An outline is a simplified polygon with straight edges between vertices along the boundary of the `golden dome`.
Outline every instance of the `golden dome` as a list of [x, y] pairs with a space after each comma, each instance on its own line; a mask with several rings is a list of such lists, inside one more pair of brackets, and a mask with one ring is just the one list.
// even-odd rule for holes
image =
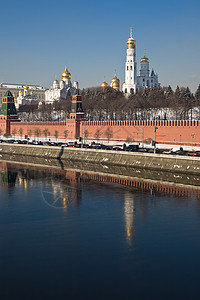
[[111, 87], [119, 87], [120, 85], [120, 80], [117, 78], [116, 73], [115, 75], [111, 81]]
[[148, 58], [144, 56], [140, 61], [141, 63], [144, 62], [149, 62], [149, 59]]
[[118, 82], [119, 82], [119, 80], [116, 75], [115, 73], [115, 76], [112, 78], [111, 83]]
[[101, 87], [108, 87], [108, 85], [105, 80], [104, 81], [101, 85]]
[[119, 86], [119, 82], [113, 82], [112, 85], [113, 88], [118, 88]]
[[136, 44], [136, 42], [131, 36], [127, 41], [127, 48], [130, 49], [134, 49]]
[[19, 94], [20, 95], [22, 95], [22, 91], [20, 89]]
[[24, 90], [28, 90], [30, 88], [26, 85], [24, 88]]
[[68, 73], [67, 66], [65, 66], [65, 69], [63, 73], [62, 74], [62, 79], [70, 79], [71, 77], [71, 75], [69, 71]]
[[136, 44], [136, 42], [132, 36], [132, 28], [130, 28], [130, 37], [127, 41], [127, 49], [134, 49]]

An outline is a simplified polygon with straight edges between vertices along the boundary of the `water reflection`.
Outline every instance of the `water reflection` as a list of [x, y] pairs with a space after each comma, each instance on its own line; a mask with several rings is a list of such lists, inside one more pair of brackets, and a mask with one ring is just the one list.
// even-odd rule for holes
[[82, 183], [85, 181], [91, 181], [104, 183], [105, 182], [116, 183], [134, 190], [138, 190], [147, 191], [151, 194], [153, 198], [160, 193], [174, 194], [178, 196], [193, 197], [200, 199], [200, 187], [191, 184], [191, 186], [182, 184], [174, 184], [173, 182], [159, 181], [154, 180], [154, 181], [142, 178], [132, 177], [128, 177], [124, 175], [106, 174], [85, 170], [78, 171], [75, 169], [62, 169], [42, 166], [38, 167], [33, 165], [13, 164], [9, 162], [0, 161], [1, 185], [5, 190], [9, 191], [13, 190], [16, 184], [24, 187], [25, 191], [35, 182], [43, 182], [42, 191], [43, 193], [47, 193], [47, 189], [55, 201], [59, 199], [62, 203], [73, 201], [78, 208], [81, 200], [82, 188]]
[[193, 186], [175, 185], [170, 182], [168, 183], [159, 181], [154, 183], [153, 181], [139, 178], [113, 175], [84, 171], [85, 170], [79, 171], [71, 169], [62, 169], [42, 166], [38, 167], [30, 165], [16, 164], [0, 161], [1, 185], [8, 195], [12, 194], [16, 185], [22, 188], [26, 191], [36, 183], [41, 185], [41, 194], [44, 201], [49, 207], [64, 209], [66, 212], [71, 202], [77, 208], [79, 208], [82, 198], [83, 183], [95, 183], [99, 182], [104, 183], [117, 183], [126, 187], [124, 194], [124, 215], [126, 238], [128, 244], [131, 245], [135, 232], [135, 194], [138, 190], [149, 193], [151, 201], [141, 201], [138, 206], [140, 216], [144, 219], [148, 218], [149, 204], [154, 210], [156, 207], [156, 196], [163, 194], [174, 194], [179, 196], [174, 198], [174, 205], [181, 205], [190, 197], [195, 197], [196, 199], [200, 199], [200, 188]]
[[8, 194], [12, 194], [12, 193], [14, 189], [17, 177], [17, 173], [19, 173], [14, 169], [13, 171], [10, 166], [10, 169], [8, 165], [6, 162], [2, 162], [0, 168], [0, 172], [1, 176], [0, 179], [0, 183], [1, 185]]
[[[37, 293], [28, 299], [61, 299], [67, 298], [72, 299], [123, 299], [133, 298], [133, 281], [134, 283], [134, 298], [139, 299], [172, 299], [175, 292], [174, 299], [184, 299], [183, 289], [187, 288], [187, 298], [196, 299], [195, 290], [198, 294], [198, 279], [194, 288], [194, 278], [198, 278], [199, 270], [199, 256], [200, 246], [198, 234], [200, 227], [200, 191], [198, 186], [180, 184], [155, 179], [139, 178], [134, 170], [124, 169], [120, 174], [108, 172], [109, 168], [99, 172], [76, 166], [62, 169], [58, 166], [44, 166], [0, 161], [0, 237], [1, 247], [0, 256], [1, 270], [0, 275], [2, 299], [26, 299], [37, 283], [40, 293], [39, 298]], [[25, 296], [21, 298], [21, 289]], [[170, 291], [169, 295], [165, 296], [166, 291]], [[97, 298], [96, 291], [100, 291]], [[12, 281], [12, 289], [9, 288]], [[9, 298], [8, 293], [12, 294]]]
[[44, 199], [45, 203], [55, 208], [62, 208], [67, 209], [67, 208], [72, 200], [75, 205], [78, 208], [80, 204], [81, 200], [82, 192], [82, 181], [79, 173], [75, 172], [65, 171], [62, 175], [62, 173], [58, 175], [54, 174], [49, 180], [49, 178], [43, 182], [41, 191]]
[[124, 200], [124, 212], [126, 231], [126, 237], [128, 244], [130, 244], [131, 246], [133, 235], [134, 237], [135, 229], [134, 225], [135, 211], [134, 194], [128, 191], [125, 191]]

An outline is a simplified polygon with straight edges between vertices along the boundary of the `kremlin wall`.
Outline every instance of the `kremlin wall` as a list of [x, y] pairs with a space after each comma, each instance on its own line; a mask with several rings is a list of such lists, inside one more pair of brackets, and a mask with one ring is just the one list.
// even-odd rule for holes
[[32, 139], [50, 139], [77, 140], [81, 137], [85, 141], [105, 142], [138, 143], [151, 143], [152, 140], [155, 140], [155, 130], [156, 132], [156, 140], [157, 144], [169, 144], [185, 146], [196, 146], [200, 147], [200, 121], [128, 121], [86, 121], [82, 106], [82, 99], [79, 94], [72, 96], [72, 106], [70, 116], [70, 118], [65, 120], [65, 122], [22, 122], [19, 120], [15, 106], [14, 99], [11, 92], [7, 91], [5, 95], [2, 99], [2, 105], [0, 113], [0, 135], [25, 138], [25, 136]]

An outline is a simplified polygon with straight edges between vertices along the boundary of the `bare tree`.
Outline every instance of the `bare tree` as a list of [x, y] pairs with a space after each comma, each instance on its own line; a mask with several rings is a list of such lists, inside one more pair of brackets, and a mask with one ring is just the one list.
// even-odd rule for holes
[[87, 129], [85, 130], [84, 131], [84, 139], [87, 139], [89, 135], [89, 133]]
[[69, 132], [70, 131], [66, 130], [65, 129], [64, 134], [65, 139], [67, 139]]
[[41, 135], [41, 130], [38, 128], [36, 128], [35, 131], [35, 135], [38, 139]]
[[59, 132], [56, 130], [55, 129], [54, 135], [56, 139], [57, 140]]
[[126, 143], [130, 143], [135, 141], [133, 138], [129, 137], [126, 138]]
[[48, 129], [47, 128], [43, 130], [43, 133], [46, 139], [47, 139], [48, 133]]
[[33, 130], [29, 129], [27, 131], [28, 136], [31, 137], [32, 135], [32, 131]]
[[19, 130], [19, 134], [22, 139], [23, 133], [23, 129], [21, 127]]
[[15, 136], [17, 132], [16, 128], [15, 127], [12, 131], [12, 134], [14, 137], [15, 140]]
[[107, 127], [107, 130], [106, 128], [105, 134], [108, 140], [108, 144], [110, 140], [113, 136], [113, 133], [111, 129], [109, 128], [111, 127]]
[[98, 141], [100, 137], [101, 134], [100, 129], [97, 129], [95, 133], [95, 139]]

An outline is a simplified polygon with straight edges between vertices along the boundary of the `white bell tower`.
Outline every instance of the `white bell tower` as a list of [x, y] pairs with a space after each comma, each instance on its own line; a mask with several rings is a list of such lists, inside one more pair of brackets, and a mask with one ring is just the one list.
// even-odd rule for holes
[[122, 89], [125, 94], [129, 94], [134, 93], [136, 92], [137, 84], [137, 74], [136, 57], [136, 42], [132, 36], [132, 29], [131, 27], [130, 33], [130, 37], [127, 41], [127, 51], [125, 67], [125, 81], [123, 84]]

